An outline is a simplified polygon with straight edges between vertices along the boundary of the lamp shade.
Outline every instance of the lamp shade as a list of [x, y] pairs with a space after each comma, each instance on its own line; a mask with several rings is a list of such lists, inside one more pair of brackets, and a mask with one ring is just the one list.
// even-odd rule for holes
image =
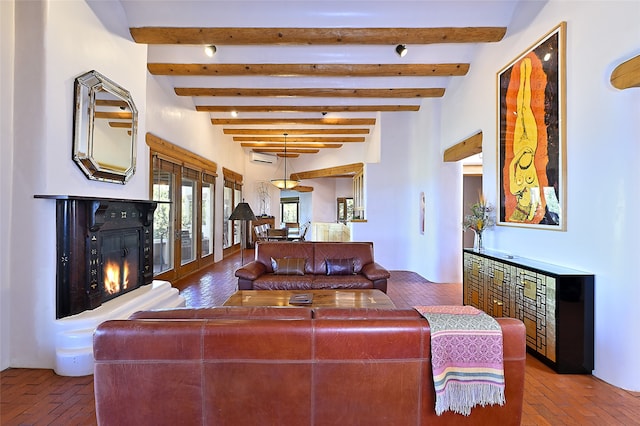
[[274, 179], [270, 181], [273, 185], [280, 189], [291, 189], [296, 187], [299, 183], [300, 182], [296, 180], [286, 179]]
[[257, 219], [253, 212], [248, 203], [244, 202], [240, 202], [235, 208], [231, 214], [228, 220], [249, 220], [253, 221], [257, 220]]
[[271, 180], [271, 183], [275, 186], [280, 189], [290, 189], [294, 188], [299, 184], [299, 180], [294, 180], [287, 177], [287, 133], [283, 133], [284, 139], [284, 154], [283, 158], [284, 170], [284, 175], [282, 179], [278, 178]]

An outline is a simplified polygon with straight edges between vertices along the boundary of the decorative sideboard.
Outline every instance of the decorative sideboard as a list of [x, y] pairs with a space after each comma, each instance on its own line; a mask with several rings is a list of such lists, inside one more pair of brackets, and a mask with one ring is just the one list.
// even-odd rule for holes
[[509, 256], [497, 251], [485, 250], [478, 252], [471, 249], [463, 249], [463, 304], [476, 307], [495, 317], [512, 317], [522, 320], [526, 327], [526, 340], [528, 351], [559, 373], [591, 373], [594, 367], [594, 275], [589, 273], [520, 257]]

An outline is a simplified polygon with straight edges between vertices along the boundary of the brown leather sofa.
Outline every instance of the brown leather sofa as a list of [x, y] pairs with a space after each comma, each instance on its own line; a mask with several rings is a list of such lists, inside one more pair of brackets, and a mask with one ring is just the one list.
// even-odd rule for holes
[[[389, 272], [374, 261], [373, 243], [369, 242], [257, 242], [255, 249], [255, 260], [238, 269], [235, 274], [238, 279], [238, 289], [243, 290], [250, 290], [333, 289], [378, 289], [386, 293], [387, 280], [390, 276]], [[272, 260], [283, 259], [305, 259], [303, 273], [288, 273], [284, 274], [274, 270]], [[353, 273], [341, 269], [336, 273], [332, 273], [332, 268], [327, 268], [334, 262], [349, 259], [353, 261]]]
[[508, 318], [497, 319], [503, 331], [506, 404], [502, 406], [474, 407], [469, 417], [446, 411], [441, 417], [436, 415], [430, 356], [430, 330], [428, 322], [412, 309], [388, 310], [287, 307], [220, 307], [207, 309], [187, 309], [137, 313], [129, 320], [109, 320], [98, 327], [94, 339], [95, 373], [94, 380], [97, 420], [100, 425], [351, 425], [423, 425], [486, 424], [519, 425], [522, 413], [525, 366], [525, 327], [521, 321]]

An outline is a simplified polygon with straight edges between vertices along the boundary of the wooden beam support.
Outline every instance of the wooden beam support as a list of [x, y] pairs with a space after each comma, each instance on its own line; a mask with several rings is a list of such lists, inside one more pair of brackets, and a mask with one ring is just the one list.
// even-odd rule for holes
[[318, 129], [289, 129], [285, 130], [277, 129], [245, 129], [223, 128], [223, 134], [240, 135], [281, 135], [284, 133], [288, 133], [288, 135], [310, 135], [345, 134], [369, 134], [369, 129], [365, 128], [340, 128]]
[[[287, 137], [286, 142], [318, 143], [350, 143], [365, 142], [365, 137]], [[234, 136], [233, 139], [236, 142], [285, 142], [285, 138], [283, 137], [260, 136], [258, 137]]]
[[209, 105], [197, 105], [196, 110], [202, 112], [219, 112], [230, 113], [235, 111], [239, 113], [246, 112], [262, 112], [266, 113], [279, 112], [313, 112], [320, 113], [365, 112], [379, 112], [419, 111], [421, 105], [348, 105], [342, 106], [338, 105], [324, 106], [283, 105], [277, 106], [267, 106], [253, 105], [249, 106]]
[[247, 45], [272, 44], [331, 45], [344, 45], [355, 44], [378, 45], [415, 44], [497, 42], [503, 39], [507, 27], [453, 27], [431, 28], [268, 28], [228, 27], [224, 28], [198, 27], [135, 27], [129, 29], [133, 39], [136, 43], [153, 44]]
[[130, 121], [126, 121], [128, 122], [110, 122], [108, 123], [110, 127], [117, 128], [132, 128], [132, 122]]
[[370, 126], [375, 125], [377, 119], [357, 118], [324, 118], [320, 119], [304, 118], [298, 119], [278, 118], [272, 119], [266, 118], [244, 119], [214, 119], [211, 120], [213, 125], [280, 125], [278, 126], [287, 125], [321, 125], [325, 126], [330, 125], [339, 125]]
[[210, 63], [205, 64], [189, 63], [150, 63], [146, 66], [152, 75], [191, 76], [281, 76], [362, 77], [379, 77], [386, 76], [390, 77], [411, 76], [465, 76], [469, 69], [469, 63], [429, 64], [292, 64], [286, 63], [272, 64], [232, 64]]
[[[287, 153], [308, 154], [315, 154], [319, 152], [319, 149], [291, 149], [287, 148]], [[278, 148], [254, 148], [253, 150], [254, 152], [269, 153], [284, 153], [284, 149]]]
[[399, 88], [377, 89], [352, 88], [348, 89], [338, 88], [299, 88], [295, 89], [281, 88], [179, 88], [174, 89], [178, 96], [234, 97], [242, 96], [247, 97], [339, 97], [346, 98], [350, 97], [365, 98], [421, 98], [442, 97], [445, 92], [445, 88]]
[[444, 151], [443, 162], [454, 162], [482, 152], [482, 143], [483, 135], [481, 130], [479, 132], [451, 147]]
[[[316, 149], [314, 148], [327, 149], [336, 149], [341, 148], [344, 144], [337, 144], [315, 143], [311, 144], [295, 143], [287, 143], [287, 148], [309, 148]], [[265, 143], [255, 142], [253, 143], [241, 143], [241, 147], [246, 148], [284, 148], [284, 143]]]
[[192, 164], [214, 173], [217, 175], [217, 165], [216, 163], [201, 156], [176, 145], [150, 133], [146, 133], [146, 137], [145, 140], [151, 151], [174, 158], [180, 159], [185, 164]]
[[624, 62], [616, 67], [613, 71], [610, 78], [611, 84], [618, 89], [627, 89], [633, 87], [640, 87], [640, 54]]
[[94, 118], [103, 119], [119, 119], [132, 120], [132, 113], [130, 112], [109, 112], [95, 111], [94, 116]]
[[291, 178], [297, 180], [341, 176], [352, 176], [362, 171], [364, 167], [364, 163], [354, 163], [351, 164], [326, 168], [296, 173], [291, 174]]
[[298, 185], [292, 189], [293, 191], [302, 192], [312, 192], [314, 188], [312, 186], [308, 186]]

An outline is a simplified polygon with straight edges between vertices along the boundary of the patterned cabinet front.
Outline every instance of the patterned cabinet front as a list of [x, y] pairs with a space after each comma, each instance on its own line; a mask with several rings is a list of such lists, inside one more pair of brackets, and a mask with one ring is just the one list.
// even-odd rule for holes
[[520, 319], [525, 325], [527, 346], [552, 362], [556, 362], [556, 336], [555, 299], [556, 281], [553, 277], [521, 268], [515, 268], [515, 280], [510, 283], [514, 293], [513, 317]]
[[574, 373], [590, 373], [593, 368], [593, 292], [594, 278], [591, 274], [520, 258], [507, 258], [502, 254], [486, 250], [480, 253], [465, 249], [463, 256], [463, 303], [480, 309], [495, 317], [510, 317], [520, 319], [526, 326], [526, 339], [528, 350], [559, 372]]

